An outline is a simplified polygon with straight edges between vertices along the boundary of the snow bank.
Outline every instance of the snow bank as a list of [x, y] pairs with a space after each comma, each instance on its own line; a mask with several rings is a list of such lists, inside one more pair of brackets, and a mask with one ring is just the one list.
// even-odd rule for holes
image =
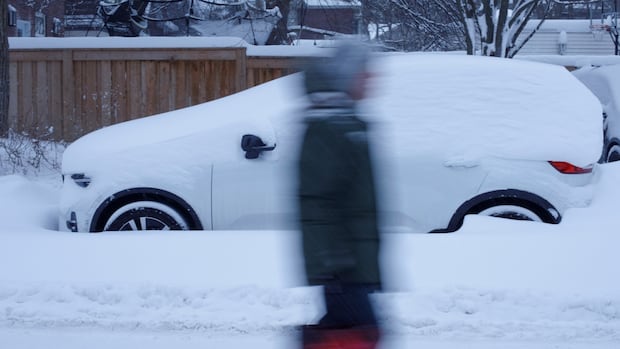
[[[296, 333], [294, 326], [315, 320], [322, 312], [316, 288], [292, 287], [301, 285], [299, 244], [297, 232], [173, 232], [77, 234], [45, 230], [45, 220], [5, 216], [0, 225], [0, 337], [12, 347], [41, 347], [41, 337], [58, 344], [72, 337], [71, 343], [84, 343], [100, 337], [120, 347], [131, 347], [137, 338], [159, 345], [182, 342], [191, 347], [216, 343], [227, 348], [243, 348], [248, 339], [259, 339], [255, 348], [289, 348]], [[557, 346], [564, 348], [615, 348], [620, 342], [620, 281], [613, 276], [620, 259], [617, 249], [620, 243], [615, 220], [615, 203], [619, 194], [620, 162], [601, 166], [601, 179], [591, 208], [569, 210], [561, 224], [551, 225], [473, 216], [467, 218], [464, 227], [455, 234], [387, 234], [382, 251], [388, 291], [373, 298], [388, 329], [386, 340], [394, 348], [409, 348], [414, 343], [428, 343], [428, 347], [451, 348], [458, 343], [475, 343], [477, 347], [543, 348]], [[17, 176], [7, 176], [0, 181], [0, 207], [38, 216], [56, 217], [44, 207], [54, 187], [50, 184], [29, 182]]]
[[[0, 210], [0, 235], [8, 233], [14, 233], [15, 230], [22, 230], [33, 226], [46, 229], [55, 230], [58, 228], [56, 215], [58, 214], [58, 200], [60, 189], [59, 183], [51, 187], [40, 182], [27, 179], [18, 175], [10, 175], [8, 176], [0, 176], [0, 197], [3, 201]], [[58, 181], [61, 175], [57, 174], [54, 180]]]
[[[283, 288], [301, 284], [297, 234], [293, 232], [208, 232], [72, 234], [50, 230], [46, 222], [54, 220], [53, 200], [56, 196], [54, 183], [28, 181], [18, 176], [0, 177], [0, 212], [6, 212], [0, 221], [0, 331], [1, 342], [14, 348], [32, 348], [58, 344], [68, 348], [128, 348], [147, 343], [154, 348], [181, 346], [187, 348], [211, 347], [234, 348], [291, 348], [296, 334], [293, 326], [315, 320], [323, 311], [315, 288]], [[620, 241], [615, 221], [615, 203], [619, 194], [620, 164], [606, 164], [591, 208], [569, 210], [558, 226], [469, 216], [459, 233], [432, 235], [387, 234], [383, 250], [389, 292], [373, 296], [388, 330], [384, 344], [391, 348], [453, 348], [466, 344], [482, 348], [615, 348], [620, 342], [620, 281], [613, 276], [620, 257], [616, 251]]]

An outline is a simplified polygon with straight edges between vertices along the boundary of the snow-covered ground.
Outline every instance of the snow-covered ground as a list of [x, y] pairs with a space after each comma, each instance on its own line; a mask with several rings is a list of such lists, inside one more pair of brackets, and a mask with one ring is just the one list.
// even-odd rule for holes
[[[295, 348], [296, 325], [307, 323], [320, 316], [321, 308], [316, 288], [302, 287], [298, 233], [293, 231], [217, 231], [79, 234], [56, 231], [56, 221], [60, 179], [52, 170], [33, 176], [7, 175], [0, 178], [0, 348], [132, 348], [143, 345], [153, 348]], [[591, 207], [570, 210], [558, 226], [474, 216], [468, 217], [462, 230], [452, 234], [385, 234], [382, 259], [387, 277], [387, 291], [374, 297], [387, 331], [382, 348], [618, 348], [620, 344], [620, 283], [617, 270], [620, 260], [616, 201], [620, 196], [620, 163], [603, 165], [596, 195]]]

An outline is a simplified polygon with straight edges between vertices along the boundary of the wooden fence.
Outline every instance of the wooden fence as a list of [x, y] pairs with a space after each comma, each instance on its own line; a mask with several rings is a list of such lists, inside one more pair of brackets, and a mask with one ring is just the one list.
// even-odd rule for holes
[[88, 132], [111, 124], [194, 105], [228, 95], [290, 73], [296, 65], [296, 58], [263, 57], [248, 57], [244, 47], [226, 48], [142, 49], [18, 49], [10, 51], [10, 96], [9, 127], [35, 136], [48, 135], [49, 139], [71, 141]]

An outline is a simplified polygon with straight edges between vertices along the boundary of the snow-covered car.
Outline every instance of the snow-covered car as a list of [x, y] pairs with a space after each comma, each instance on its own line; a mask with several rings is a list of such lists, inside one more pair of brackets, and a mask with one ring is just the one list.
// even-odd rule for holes
[[[378, 56], [372, 85], [373, 97], [365, 101], [361, 109], [374, 126], [371, 134], [378, 182], [383, 227], [398, 231], [441, 232], [458, 230], [467, 214], [480, 214], [508, 218], [558, 223], [567, 208], [584, 206], [589, 203], [596, 178], [596, 164], [602, 145], [602, 113], [598, 99], [563, 67], [530, 62], [478, 57], [447, 55], [403, 55]], [[84, 136], [69, 146], [64, 153], [62, 169], [64, 181], [61, 198], [60, 227], [72, 231], [187, 229], [208, 230], [293, 228], [296, 220], [295, 165], [303, 124], [304, 99], [299, 73], [224, 98], [192, 107], [107, 127]]]
[[603, 107], [604, 119], [604, 145], [601, 160], [605, 162], [620, 161], [620, 64], [596, 67], [584, 67], [572, 73], [589, 88], [598, 98]]

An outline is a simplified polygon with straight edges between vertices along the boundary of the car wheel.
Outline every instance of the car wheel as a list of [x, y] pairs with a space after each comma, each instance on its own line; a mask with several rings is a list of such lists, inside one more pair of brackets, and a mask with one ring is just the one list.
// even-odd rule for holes
[[539, 215], [532, 211], [526, 208], [520, 206], [512, 205], [498, 205], [483, 210], [478, 213], [479, 215], [483, 215], [502, 218], [540, 222], [544, 221]]
[[620, 145], [614, 145], [610, 147], [607, 153], [606, 160], [606, 162], [612, 162], [620, 160]]
[[178, 212], [170, 207], [160, 203], [152, 201], [141, 201], [128, 204], [120, 208], [113, 213], [107, 221], [104, 230], [109, 231], [149, 230], [188, 230], [188, 224]]

